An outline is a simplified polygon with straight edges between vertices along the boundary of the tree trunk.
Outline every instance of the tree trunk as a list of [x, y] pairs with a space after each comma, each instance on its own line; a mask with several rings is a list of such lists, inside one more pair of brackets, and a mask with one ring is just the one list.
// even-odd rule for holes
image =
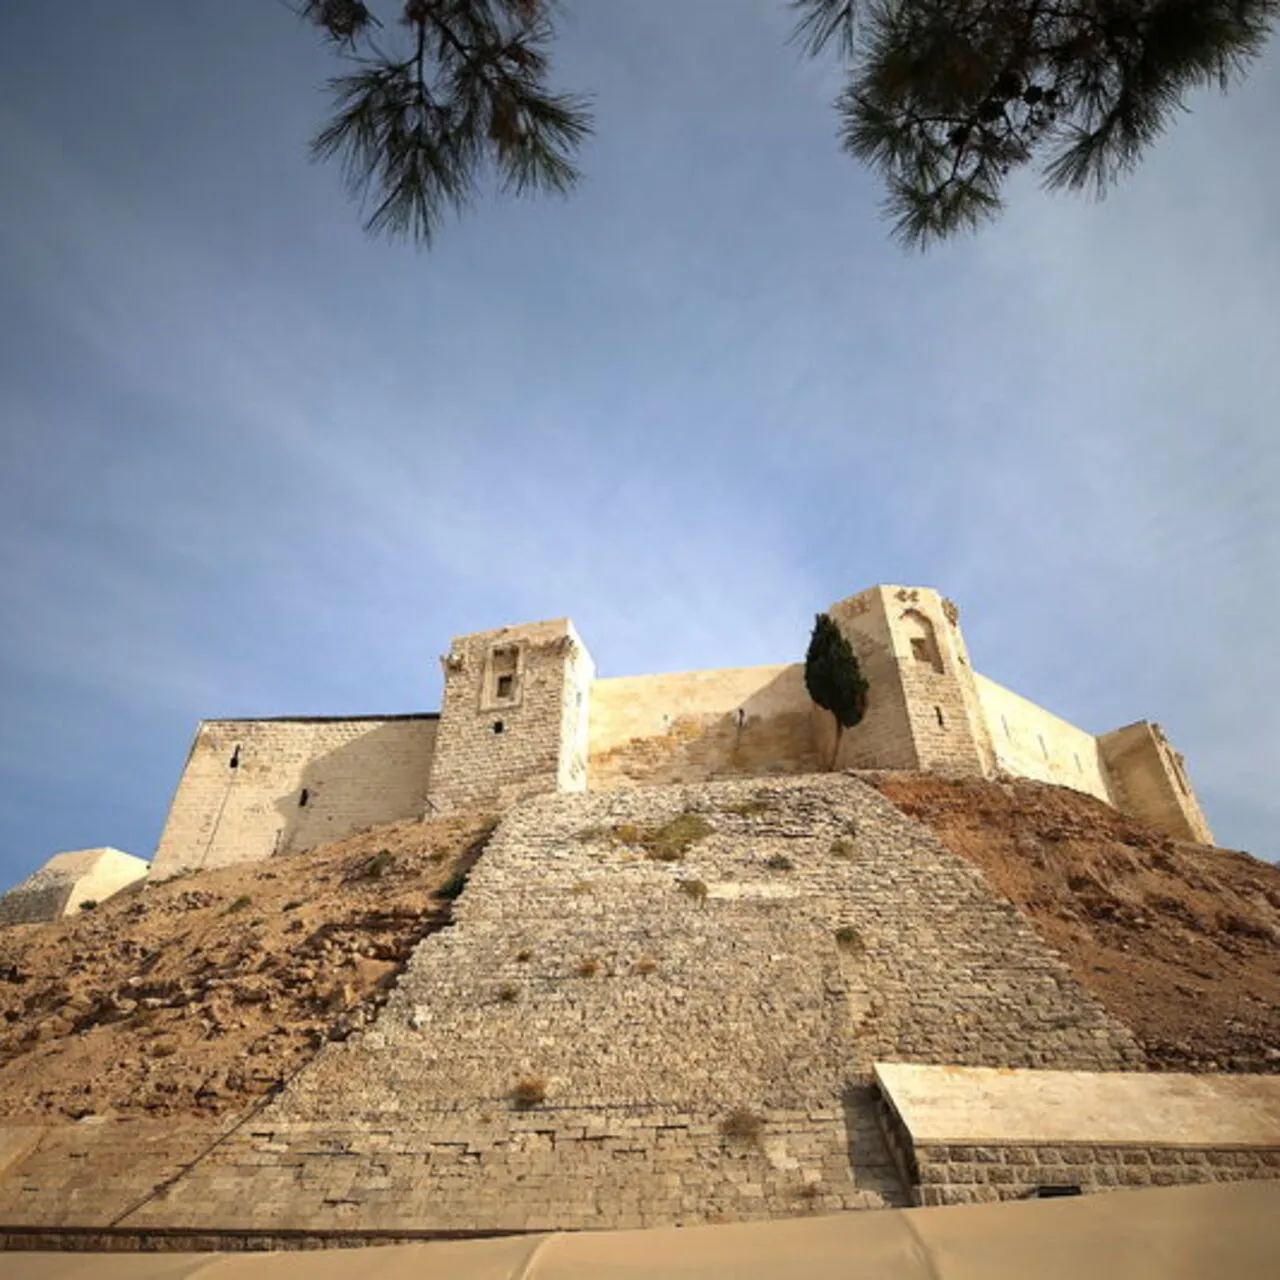
[[838, 716], [833, 713], [833, 718], [835, 721], [835, 739], [834, 746], [830, 762], [828, 767], [828, 771], [834, 771], [838, 757], [843, 731], [843, 726]]

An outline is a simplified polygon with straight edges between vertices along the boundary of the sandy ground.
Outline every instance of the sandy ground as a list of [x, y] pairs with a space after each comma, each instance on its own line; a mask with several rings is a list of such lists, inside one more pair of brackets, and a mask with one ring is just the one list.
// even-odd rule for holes
[[477, 854], [491, 826], [484, 819], [392, 823], [307, 852], [130, 888], [95, 908], [57, 923], [0, 928], [0, 1114], [6, 1117], [201, 1114], [236, 1111], [287, 1081], [327, 1039], [340, 1038], [372, 1016], [419, 939], [450, 921], [450, 900], [435, 893]]

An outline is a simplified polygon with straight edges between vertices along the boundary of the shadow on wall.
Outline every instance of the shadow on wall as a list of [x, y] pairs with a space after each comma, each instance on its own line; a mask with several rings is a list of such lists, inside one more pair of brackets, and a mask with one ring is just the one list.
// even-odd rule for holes
[[434, 721], [389, 721], [369, 728], [343, 742], [318, 752], [270, 803], [275, 816], [274, 845], [261, 854], [299, 852], [377, 824], [421, 817], [425, 808], [431, 751], [421, 741], [423, 726], [430, 725], [434, 737]]
[[714, 702], [716, 691], [664, 691], [655, 680], [654, 698], [665, 730], [655, 735], [633, 737], [618, 745], [590, 756], [588, 789], [605, 790], [631, 785], [695, 782], [719, 778], [820, 772], [828, 768], [829, 752], [823, 755], [820, 717], [830, 718], [812, 703], [803, 685], [803, 665], [797, 664], [783, 670], [743, 698], [737, 706], [697, 706], [697, 701]]

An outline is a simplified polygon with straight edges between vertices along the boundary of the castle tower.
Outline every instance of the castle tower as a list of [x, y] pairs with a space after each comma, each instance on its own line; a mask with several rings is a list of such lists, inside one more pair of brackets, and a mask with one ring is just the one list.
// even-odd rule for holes
[[427, 816], [459, 811], [504, 808], [527, 795], [551, 791], [586, 790], [589, 698], [595, 666], [568, 618], [496, 629], [455, 638], [449, 654], [442, 658], [445, 678], [444, 696], [427, 790]]
[[[988, 776], [994, 771], [994, 755], [955, 605], [930, 588], [879, 585], [832, 605], [828, 611], [852, 644], [871, 687], [864, 721], [843, 735], [837, 768], [893, 768]], [[822, 716], [826, 734], [834, 734], [829, 714]]]

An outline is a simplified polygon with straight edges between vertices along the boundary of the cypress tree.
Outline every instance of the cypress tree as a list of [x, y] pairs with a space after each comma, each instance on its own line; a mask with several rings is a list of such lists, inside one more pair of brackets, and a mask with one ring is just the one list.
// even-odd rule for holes
[[804, 677], [807, 691], [817, 705], [831, 712], [835, 720], [836, 736], [830, 767], [834, 768], [843, 731], [860, 723], [865, 713], [869, 686], [862, 674], [853, 648], [834, 620], [825, 612], [816, 616], [806, 656]]

